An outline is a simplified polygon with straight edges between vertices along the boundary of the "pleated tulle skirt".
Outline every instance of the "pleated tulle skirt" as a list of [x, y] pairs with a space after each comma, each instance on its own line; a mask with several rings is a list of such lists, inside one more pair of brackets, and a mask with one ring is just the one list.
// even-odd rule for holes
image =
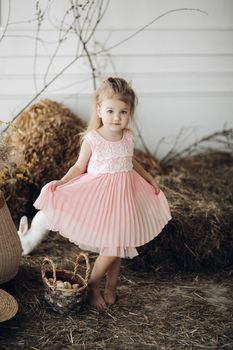
[[121, 172], [106, 174], [94, 174], [86, 173], [79, 176], [60, 186], [53, 193], [51, 190], [51, 182], [43, 187], [39, 196], [34, 204], [35, 208], [42, 210], [47, 220], [48, 229], [55, 231], [59, 231], [61, 235], [67, 238], [72, 242], [76, 244], [82, 249], [98, 252], [102, 255], [125, 257], [131, 258], [138, 255], [136, 247], [141, 246], [148, 242], [158, 235], [171, 218], [171, 214], [167, 200], [162, 190], [157, 196], [152, 185], [151, 185], [134, 170], [126, 172]]

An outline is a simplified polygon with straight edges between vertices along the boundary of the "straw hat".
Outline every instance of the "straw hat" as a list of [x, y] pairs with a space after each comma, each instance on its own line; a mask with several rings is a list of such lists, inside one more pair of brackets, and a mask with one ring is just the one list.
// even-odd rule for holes
[[17, 313], [18, 309], [18, 305], [16, 301], [13, 296], [1, 289], [0, 290], [0, 322], [6, 321], [13, 317]]

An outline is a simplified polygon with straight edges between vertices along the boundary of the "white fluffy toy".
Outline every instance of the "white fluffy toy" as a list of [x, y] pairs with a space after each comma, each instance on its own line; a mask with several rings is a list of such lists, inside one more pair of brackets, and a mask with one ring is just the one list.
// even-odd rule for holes
[[39, 211], [34, 217], [32, 221], [30, 229], [28, 229], [28, 220], [26, 216], [24, 216], [20, 219], [19, 230], [18, 228], [18, 233], [21, 243], [23, 251], [22, 255], [27, 255], [31, 253], [41, 242], [47, 235], [49, 231], [48, 231], [46, 223], [46, 219], [43, 213], [44, 212]]

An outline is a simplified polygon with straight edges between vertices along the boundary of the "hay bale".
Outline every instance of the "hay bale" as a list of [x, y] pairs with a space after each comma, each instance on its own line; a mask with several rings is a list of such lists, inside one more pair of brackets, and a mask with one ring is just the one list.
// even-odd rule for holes
[[7, 135], [7, 141], [8, 145], [13, 146], [16, 153], [22, 155], [22, 161], [12, 166], [5, 182], [2, 186], [8, 202], [8, 206], [12, 209], [14, 219], [18, 218], [22, 213], [31, 216], [35, 215], [31, 205], [39, 193], [41, 187], [51, 180], [61, 178], [76, 161], [80, 149], [79, 140], [79, 133], [83, 131], [85, 127], [85, 123], [62, 104], [47, 99], [38, 102], [31, 106], [20, 115], [8, 130]]
[[158, 237], [143, 247], [139, 249], [141, 255], [135, 259], [134, 267], [158, 270], [165, 268], [173, 271], [180, 270], [197, 270], [205, 268], [213, 269], [232, 266], [233, 242], [232, 238], [233, 230], [233, 190], [232, 186], [233, 170], [233, 154], [211, 151], [207, 151], [206, 153], [200, 154], [184, 159], [179, 160], [173, 163], [163, 176], [158, 176], [158, 181], [165, 193], [169, 202], [173, 219], [169, 223]]
[[24, 156], [25, 163], [20, 165], [26, 165], [30, 164], [30, 178], [36, 186], [41, 187], [52, 179], [60, 178], [69, 168], [74, 163], [77, 158], [79, 150], [79, 133], [84, 130], [85, 124], [65, 106], [56, 102], [48, 100], [43, 100], [31, 106], [17, 118], [13, 128], [11, 128], [8, 134], [8, 142], [15, 146], [16, 150]]

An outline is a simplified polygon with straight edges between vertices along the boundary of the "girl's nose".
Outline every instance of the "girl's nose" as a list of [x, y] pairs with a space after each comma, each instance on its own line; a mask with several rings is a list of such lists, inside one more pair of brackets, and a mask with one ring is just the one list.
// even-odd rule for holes
[[120, 120], [120, 116], [117, 112], [115, 115], [114, 113], [114, 121], [119, 121]]

